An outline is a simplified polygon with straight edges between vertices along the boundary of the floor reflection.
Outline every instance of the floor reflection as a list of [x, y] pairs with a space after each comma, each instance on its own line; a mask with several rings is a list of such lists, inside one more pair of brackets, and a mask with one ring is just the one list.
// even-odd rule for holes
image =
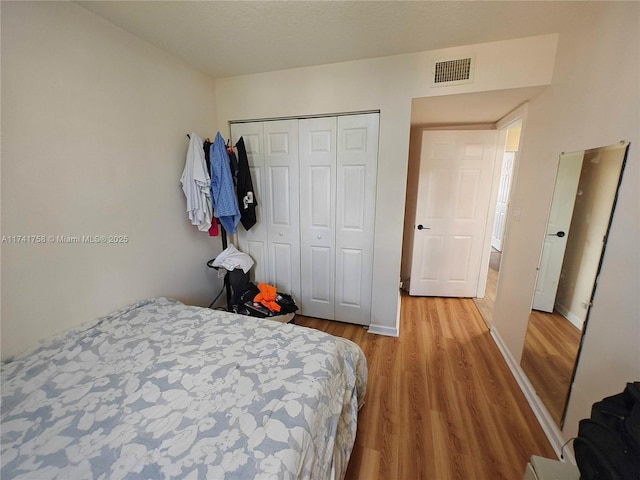
[[[559, 425], [569, 387], [581, 336], [581, 332], [560, 314], [556, 312], [550, 314], [533, 310], [531, 314], [522, 355], [521, 366], [528, 377], [537, 394], [546, 406], [555, 422]], [[490, 326], [494, 309], [501, 255], [497, 250], [492, 249], [488, 274], [485, 298], [475, 298], [474, 302], [488, 326]]]
[[475, 298], [473, 299], [484, 320], [488, 327], [490, 327], [494, 308], [501, 257], [501, 253], [493, 248], [492, 249], [490, 256], [489, 268], [487, 278], [486, 290], [484, 298]]
[[530, 316], [521, 362], [521, 366], [538, 395], [544, 403], [555, 422], [560, 425], [564, 407], [570, 384], [582, 332], [556, 311], [550, 314], [533, 310]]

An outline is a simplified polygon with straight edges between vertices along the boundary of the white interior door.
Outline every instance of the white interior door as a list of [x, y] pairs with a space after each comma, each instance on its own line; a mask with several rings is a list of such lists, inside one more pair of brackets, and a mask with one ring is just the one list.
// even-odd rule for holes
[[472, 297], [476, 295], [485, 237], [486, 222], [489, 211], [492, 176], [495, 159], [497, 131], [423, 131], [419, 176], [409, 294], [414, 295], [429, 296]]
[[512, 176], [515, 152], [504, 152], [500, 177], [494, 224], [491, 243], [492, 247], [501, 252], [502, 248], [503, 239], [506, 223], [506, 219]]
[[265, 202], [267, 206], [266, 224], [268, 241], [267, 250], [269, 269], [269, 283], [273, 285], [280, 291], [290, 294], [298, 304], [301, 298], [300, 285], [300, 244], [299, 209], [298, 119], [290, 120], [264, 122], [265, 172]]
[[569, 230], [571, 223], [582, 166], [584, 151], [561, 154], [558, 168], [544, 242], [538, 272], [538, 276], [533, 301], [533, 309], [548, 312], [553, 312]]
[[336, 235], [335, 226], [336, 196], [336, 135], [337, 121], [336, 117], [303, 119], [299, 121], [300, 183], [301, 278], [301, 291], [302, 297], [301, 314], [309, 316], [334, 320], [335, 278], [335, 241]]
[[268, 252], [267, 226], [264, 220], [268, 215], [264, 194], [266, 187], [263, 122], [255, 122], [251, 123], [239, 123], [231, 125], [232, 144], [236, 144], [241, 136], [244, 141], [257, 204], [256, 209], [257, 223], [247, 232], [242, 225], [238, 225], [238, 242], [240, 250], [251, 256], [255, 263], [251, 271], [251, 279], [255, 282], [267, 281], [271, 278], [267, 252]]
[[351, 323], [366, 325], [370, 324], [375, 212], [375, 204], [378, 150], [379, 113], [339, 116], [337, 122], [336, 223], [336, 256], [335, 319]]

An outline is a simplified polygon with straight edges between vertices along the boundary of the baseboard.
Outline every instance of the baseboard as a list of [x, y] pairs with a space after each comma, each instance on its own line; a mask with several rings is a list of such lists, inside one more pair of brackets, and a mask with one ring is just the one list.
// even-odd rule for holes
[[368, 332], [380, 335], [396, 337], [400, 336], [399, 335], [399, 330], [395, 327], [391, 327], [387, 326], [370, 324], [368, 328]]
[[562, 459], [576, 465], [575, 458], [571, 449], [562, 449], [565, 442], [561, 431], [536, 393], [529, 380], [517, 361], [513, 357], [496, 330], [492, 328], [490, 332], [494, 340], [520, 388], [525, 396], [537, 419], [558, 458], [564, 457]]
[[582, 331], [584, 321], [577, 316], [577, 315], [572, 312], [567, 310], [564, 306], [557, 304], [556, 308], [561, 315], [565, 317], [568, 321], [578, 329]]

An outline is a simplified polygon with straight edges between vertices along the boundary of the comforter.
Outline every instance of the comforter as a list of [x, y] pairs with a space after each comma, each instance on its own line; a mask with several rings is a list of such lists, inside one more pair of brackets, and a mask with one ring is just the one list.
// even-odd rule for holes
[[87, 479], [114, 480], [140, 478], [157, 479], [320, 479], [343, 478], [354, 441], [358, 409], [362, 404], [366, 387], [367, 362], [360, 348], [350, 341], [307, 328], [186, 305], [163, 297], [140, 302], [46, 341], [36, 349], [2, 364], [1, 449], [2, 479]]

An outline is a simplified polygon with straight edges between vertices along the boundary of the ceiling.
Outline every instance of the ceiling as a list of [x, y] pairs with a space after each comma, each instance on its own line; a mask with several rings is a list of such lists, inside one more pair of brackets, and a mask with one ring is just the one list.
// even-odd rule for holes
[[[597, 2], [567, 1], [374, 1], [210, 1], [78, 1], [80, 5], [136, 36], [182, 59], [196, 68], [216, 78], [416, 52], [493, 41], [559, 32], [563, 24], [574, 20], [577, 15]], [[537, 92], [518, 89], [523, 91], [502, 95], [493, 93], [491, 104], [495, 110], [505, 114], [526, 100], [526, 96]], [[494, 121], [501, 117], [485, 108], [469, 108], [469, 104], [459, 109], [456, 121], [466, 123]], [[418, 112], [424, 104], [415, 102], [413, 123], [433, 123], [428, 111]], [[427, 104], [444, 100], [424, 99]], [[447, 123], [440, 116], [439, 123]]]

